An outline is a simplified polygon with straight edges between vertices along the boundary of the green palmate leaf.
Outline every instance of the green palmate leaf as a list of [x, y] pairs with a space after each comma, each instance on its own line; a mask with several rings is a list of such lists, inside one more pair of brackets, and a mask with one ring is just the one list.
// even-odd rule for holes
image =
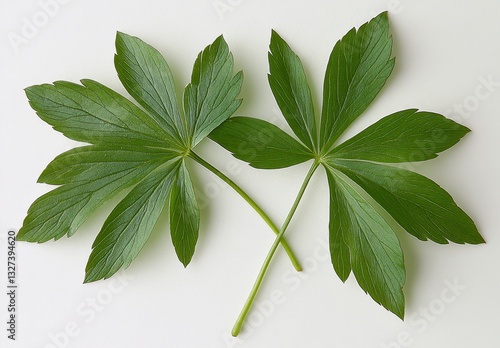
[[26, 89], [26, 93], [32, 107], [43, 120], [68, 137], [75, 140], [96, 144], [103, 143], [112, 143], [130, 145], [142, 145], [171, 147], [173, 141], [170, 135], [165, 131], [145, 113], [127, 99], [108, 88], [92, 80], [82, 80], [82, 85], [62, 81], [56, 82], [52, 85], [47, 84], [30, 87]]
[[385, 117], [334, 149], [332, 153], [334, 157], [366, 160], [389, 163], [423, 161], [437, 157], [437, 153], [444, 151], [454, 145], [466, 134], [471, 130], [457, 123], [438, 114], [427, 112], [418, 112], [415, 108], [398, 112]]
[[200, 220], [200, 213], [193, 186], [188, 172], [183, 161], [178, 168], [177, 177], [175, 181], [170, 199], [170, 228], [172, 240], [174, 246], [178, 257], [185, 267], [189, 264], [193, 256], [198, 237]]
[[325, 76], [322, 114], [320, 120], [321, 130], [316, 129], [312, 99], [301, 62], [282, 38], [273, 31], [270, 47], [270, 71], [269, 82], [276, 100], [286, 120], [295, 134], [309, 149], [308, 157], [301, 158], [303, 150], [292, 137], [283, 135], [280, 129], [276, 140], [260, 135], [259, 126], [248, 127], [251, 122], [257, 125], [262, 121], [249, 122], [242, 119], [229, 120], [213, 133], [213, 138], [237, 157], [259, 168], [282, 168], [306, 159], [315, 159], [279, 234], [268, 254], [246, 303], [232, 331], [233, 335], [238, 334], [261, 285], [277, 246], [293, 216], [308, 184], [317, 167], [322, 164], [326, 170], [330, 190], [329, 233], [331, 259], [335, 270], [342, 281], [347, 280], [352, 271], [360, 286], [377, 302], [400, 317], [404, 317], [404, 297], [402, 289], [405, 281], [405, 272], [403, 254], [397, 237], [391, 227], [365, 197], [367, 192], [406, 230], [423, 241], [429, 239], [441, 243], [453, 242], [477, 244], [484, 242], [472, 220], [458, 207], [449, 194], [429, 179], [410, 171], [373, 163], [378, 162], [398, 163], [428, 160], [454, 145], [470, 130], [436, 113], [419, 112], [415, 109], [400, 111], [382, 119], [337, 147], [335, 142], [370, 104], [381, 90], [393, 70], [392, 41], [389, 30], [388, 14], [384, 12], [359, 28], [350, 30], [335, 46], [330, 56]]
[[158, 51], [138, 38], [122, 33], [117, 33], [116, 40], [116, 46], [115, 65], [119, 78], [126, 89], [135, 100], [150, 113], [151, 117], [160, 125], [175, 139], [178, 144], [183, 145], [188, 137], [187, 126], [185, 119], [181, 115], [178, 107], [173, 77], [166, 61]]
[[335, 46], [330, 56], [325, 76], [321, 128], [317, 130], [311, 94], [301, 61], [284, 40], [274, 30], [271, 38], [269, 58], [270, 67], [269, 84], [282, 113], [290, 127], [307, 149], [280, 129], [265, 122], [240, 117], [228, 120], [212, 133], [211, 138], [230, 151], [238, 158], [257, 168], [270, 169], [287, 167], [310, 159], [314, 160], [287, 218], [261, 269], [254, 286], [233, 330], [233, 336], [239, 333], [275, 251], [277, 244], [286, 231], [311, 177], [320, 164], [326, 168], [330, 191], [329, 232], [331, 258], [335, 271], [343, 282], [353, 272], [360, 286], [376, 301], [400, 317], [404, 317], [404, 296], [402, 290], [405, 279], [403, 256], [397, 237], [389, 225], [359, 191], [358, 184], [370, 195], [406, 230], [422, 240], [430, 239], [440, 243], [452, 242], [477, 244], [484, 242], [472, 220], [458, 207], [449, 194], [432, 181], [412, 172], [371, 162], [401, 163], [428, 160], [454, 145], [470, 130], [436, 113], [419, 112], [415, 109], [405, 110], [389, 115], [342, 144], [335, 147], [337, 140], [377, 96], [392, 72], [394, 65], [388, 16], [385, 11], [358, 29], [350, 30]]
[[351, 178], [376, 200], [405, 230], [421, 240], [429, 239], [438, 243], [447, 243], [451, 241], [457, 243], [479, 244], [484, 242], [473, 221], [463, 210], [458, 207], [450, 195], [438, 185], [426, 177], [407, 170], [368, 162], [338, 159], [333, 162], [333, 166]]
[[357, 31], [353, 28], [335, 45], [329, 59], [324, 82], [323, 103], [321, 118], [321, 126], [320, 143], [324, 151], [329, 150], [335, 141], [345, 130], [370, 104], [382, 88], [391, 73], [394, 66], [394, 59], [391, 59], [392, 41], [389, 31], [388, 14], [384, 12], [362, 26]]
[[[405, 280], [405, 272], [403, 254], [397, 237], [389, 225], [367, 201], [348, 183], [338, 176], [330, 172], [329, 176], [331, 203], [335, 212], [332, 216], [337, 217], [338, 221], [330, 221], [330, 245], [337, 246], [331, 249], [332, 261], [339, 276], [344, 280], [348, 274], [350, 266], [360, 286], [377, 302], [401, 318], [404, 318], [404, 295], [402, 290]], [[340, 256], [334, 253], [341, 252]], [[346, 246], [342, 245], [342, 240]]]
[[289, 135], [269, 122], [253, 118], [245, 117], [232, 117], [212, 132], [209, 137], [229, 151], [237, 158], [247, 162], [252, 166], [257, 168], [270, 169], [282, 168], [287, 167], [301, 163], [313, 158], [313, 154], [301, 144]]
[[[41, 242], [72, 235], [91, 213], [106, 201], [124, 189], [137, 184], [130, 194], [116, 208], [106, 222], [96, 242], [88, 268], [87, 281], [110, 277], [118, 268], [128, 265], [137, 254], [146, 240], [173, 186], [171, 213], [171, 229], [175, 248], [182, 263], [187, 266], [193, 255], [199, 230], [199, 211], [193, 187], [183, 161], [180, 165], [169, 164], [172, 160], [193, 156], [192, 148], [233, 113], [242, 101], [237, 99], [242, 83], [242, 73], [233, 75], [233, 58], [222, 36], [200, 53], [194, 65], [191, 83], [187, 87], [184, 101], [185, 113], [179, 111], [172, 74], [166, 62], [158, 51], [139, 39], [122, 33], [117, 33], [115, 64], [120, 79], [127, 90], [146, 111], [110, 89], [92, 80], [82, 80], [82, 85], [61, 81], [27, 88], [26, 92], [31, 105], [42, 119], [71, 139], [93, 144], [62, 153], [40, 175], [39, 182], [62, 186], [42, 196], [33, 203], [19, 233], [19, 240]], [[168, 167], [158, 169], [162, 164]], [[240, 194], [247, 195], [240, 189]]]
[[148, 239], [167, 201], [168, 195], [171, 191], [172, 186], [177, 174], [178, 161], [159, 168], [150, 174], [129, 193], [115, 208], [106, 220], [93, 245], [93, 249], [86, 268], [85, 283], [108, 278], [118, 271], [122, 267], [127, 267], [138, 254]]
[[195, 146], [213, 130], [233, 114], [241, 103], [241, 99], [236, 99], [241, 89], [243, 78], [242, 71], [233, 76], [234, 65], [232, 56], [224, 39], [221, 35], [209, 46], [202, 51], [198, 56], [194, 64], [191, 82], [186, 88], [184, 95], [184, 107], [186, 116], [186, 120], [193, 138], [192, 146]]
[[[120, 161], [133, 151], [115, 151], [109, 148], [109, 152], [102, 151], [102, 147], [90, 146], [85, 148], [71, 150], [55, 159], [41, 176], [40, 180], [52, 183], [68, 183], [51, 191], [37, 199], [31, 206], [18, 234], [18, 239], [33, 242], [45, 242], [51, 239], [58, 239], [66, 235], [71, 236], [88, 217], [94, 211], [106, 201], [124, 189], [140, 181], [149, 173], [171, 158], [171, 153], [150, 156], [146, 150], [143, 157], [132, 160], [127, 159]], [[113, 160], [106, 163], [98, 163], [99, 159], [102, 160], [109, 155]], [[139, 150], [132, 155], [142, 156]], [[93, 156], [97, 154], [103, 155], [99, 158]], [[67, 169], [61, 169], [66, 164]]]
[[270, 47], [269, 60], [270, 71], [269, 76], [269, 82], [271, 89], [280, 108], [289, 125], [300, 140], [311, 150], [317, 149], [317, 134], [315, 117], [312, 98], [310, 90], [302, 64], [299, 58], [291, 49], [285, 41], [274, 31], [272, 31]]

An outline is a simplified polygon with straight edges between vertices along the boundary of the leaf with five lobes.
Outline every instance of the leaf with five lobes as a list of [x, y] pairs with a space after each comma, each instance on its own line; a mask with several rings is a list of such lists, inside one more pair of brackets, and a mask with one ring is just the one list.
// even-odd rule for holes
[[90, 282], [111, 277], [115, 273], [122, 267], [126, 268], [138, 254], [148, 239], [161, 213], [167, 202], [168, 197], [177, 174], [178, 162], [174, 162], [159, 168], [150, 174], [131, 191], [115, 208], [106, 220], [93, 245], [93, 249], [86, 268], [85, 282]]
[[[193, 256], [199, 228], [199, 211], [191, 181], [184, 163], [174, 166], [170, 161], [188, 156], [193, 147], [236, 110], [242, 101], [237, 98], [244, 78], [240, 72], [233, 75], [233, 58], [222, 35], [200, 53], [194, 65], [192, 80], [186, 89], [185, 102], [186, 113], [179, 111], [172, 74], [166, 62], [158, 51], [138, 38], [117, 32], [115, 64], [120, 80], [131, 95], [146, 111], [112, 90], [92, 80], [82, 80], [82, 85], [61, 81], [27, 88], [26, 93], [31, 105], [42, 119], [71, 139], [94, 144], [71, 150], [58, 156], [41, 174], [38, 181], [61, 186], [37, 199], [30, 208], [19, 234], [19, 239], [34, 242], [41, 242], [72, 235], [94, 210], [122, 190], [137, 184], [128, 197], [117, 206], [98, 237], [89, 265], [87, 281], [109, 277], [122, 266], [127, 266], [137, 254], [150, 233], [160, 206], [153, 206], [154, 202], [166, 201], [173, 196], [171, 227], [175, 247], [181, 262], [186, 266]], [[165, 182], [160, 184], [158, 170], [161, 165], [166, 165]], [[117, 243], [112, 249], [108, 243]]]
[[[336, 209], [340, 219], [339, 223], [334, 223], [334, 233], [341, 234], [344, 242], [348, 247], [351, 267], [358, 283], [375, 301], [402, 319], [404, 315], [404, 295], [402, 290], [405, 280], [405, 271], [403, 254], [397, 237], [389, 225], [367, 201], [345, 180], [335, 174], [330, 177], [331, 203], [338, 205]], [[336, 270], [341, 269], [345, 277], [347, 266], [338, 265]], [[342, 255], [342, 259], [347, 263], [347, 255]], [[346, 253], [348, 249], [344, 248], [343, 252]]]
[[[119, 162], [127, 152], [121, 152], [113, 153], [112, 148], [108, 155], [115, 158], [115, 162], [109, 162], [103, 165], [99, 163], [93, 171], [96, 158], [92, 155], [100, 153], [104, 158], [107, 154], [103, 154], [101, 146], [90, 146], [71, 150], [56, 158], [42, 175], [40, 180], [46, 182], [69, 183], [55, 189], [40, 197], [32, 204], [17, 236], [18, 240], [42, 243], [52, 239], [59, 239], [65, 235], [72, 236], [89, 215], [106, 201], [126, 188], [135, 184], [141, 180], [149, 173], [157, 168], [172, 156], [170, 152], [156, 157], [149, 157], [147, 151], [142, 159], [138, 158], [134, 161]], [[64, 164], [68, 166], [67, 170], [61, 169]], [[79, 169], [84, 171], [78, 174]]]
[[52, 125], [54, 129], [62, 133], [70, 139], [95, 144], [105, 143], [144, 146], [172, 147], [173, 138], [167, 133], [148, 115], [139, 108], [122, 96], [99, 83], [91, 80], [82, 80], [82, 85], [61, 81], [56, 82], [52, 85], [47, 84], [28, 87], [26, 93], [31, 106], [44, 121]]
[[441, 152], [453, 146], [466, 134], [471, 130], [439, 114], [427, 112], [418, 112], [415, 108], [398, 112], [385, 117], [335, 148], [332, 152], [332, 156], [338, 158], [356, 159], [390, 163], [424, 161], [437, 157], [437, 153]]
[[184, 107], [188, 126], [193, 139], [191, 146], [195, 146], [212, 131], [228, 118], [237, 110], [241, 103], [241, 99], [236, 99], [241, 90], [243, 78], [242, 71], [233, 76], [234, 63], [232, 55], [229, 50], [227, 44], [221, 35], [210, 45], [199, 54], [195, 62], [192, 74], [191, 83], [186, 87], [184, 95]]
[[177, 177], [174, 183], [170, 200], [170, 228], [172, 241], [179, 259], [186, 268], [193, 256], [198, 237], [200, 221], [200, 213], [190, 176], [183, 161], [179, 166], [177, 173]]
[[284, 40], [273, 30], [271, 35], [270, 52], [268, 57], [269, 61], [270, 72], [268, 78], [271, 89], [280, 108], [289, 125], [300, 140], [311, 150], [317, 149], [317, 138], [316, 123], [311, 93], [303, 67], [299, 57], [295, 54]]
[[457, 205], [449, 194], [433, 181], [419, 174], [403, 169], [369, 162], [337, 159], [330, 164], [342, 172], [354, 181], [376, 200], [405, 230], [421, 240], [429, 239], [438, 243], [447, 243], [451, 241], [457, 243], [481, 244], [485, 242], [471, 218], [461, 209]]
[[266, 169], [273, 169], [289, 167], [304, 162], [313, 158], [313, 154], [300, 143], [279, 128], [269, 122], [253, 118], [245, 117], [232, 117], [226, 121], [209, 135], [210, 138], [229, 151], [238, 159], [248, 162], [252, 167]]
[[320, 143], [323, 151], [328, 151], [336, 140], [346, 129], [370, 104], [381, 90], [392, 71], [394, 66], [394, 59], [391, 59], [392, 41], [389, 31], [389, 23], [386, 11], [360, 27], [357, 31], [353, 28], [335, 45], [329, 59], [325, 76], [323, 95], [323, 105], [321, 117], [321, 126]]
[[[429, 160], [456, 144], [470, 129], [438, 114], [411, 109], [398, 112], [387, 116], [345, 142], [335, 147], [337, 140], [371, 103], [387, 81], [393, 69], [395, 61], [392, 57], [392, 39], [389, 29], [388, 13], [384, 12], [359, 28], [350, 30], [334, 47], [330, 56], [325, 75], [320, 130], [316, 126], [312, 97], [300, 59], [276, 32], [272, 31], [269, 58], [270, 67], [269, 84], [284, 117], [292, 130], [310, 151], [305, 153], [296, 140], [277, 131], [277, 140], [269, 141], [257, 127], [249, 128], [250, 123], [257, 124], [264, 121], [245, 121], [241, 118], [229, 119], [210, 137], [232, 152], [234, 156], [258, 168], [282, 168], [310, 159], [314, 161], [286, 221], [290, 221], [317, 166], [322, 165], [326, 168], [330, 192], [329, 230], [331, 258], [335, 271], [344, 282], [352, 271], [361, 287], [371, 295], [373, 299], [403, 319], [404, 299], [402, 289], [405, 279], [403, 256], [397, 237], [388, 224], [359, 192], [360, 186], [370, 195], [406, 230], [422, 240], [430, 239], [439, 243], [454, 242], [476, 244], [484, 242], [472, 220], [458, 207], [449, 194], [432, 181], [416, 173], [371, 162], [399, 163]], [[267, 257], [247, 302], [233, 330], [233, 334], [238, 334], [276, 248], [276, 242]]]
[[129, 93], [144, 109], [148, 111], [152, 118], [170, 134], [178, 144], [183, 145], [188, 137], [186, 119], [181, 116], [177, 102], [174, 80], [168, 64], [163, 57], [157, 50], [140, 39], [123, 33], [118, 32], [116, 38], [116, 44], [115, 67], [121, 82]]

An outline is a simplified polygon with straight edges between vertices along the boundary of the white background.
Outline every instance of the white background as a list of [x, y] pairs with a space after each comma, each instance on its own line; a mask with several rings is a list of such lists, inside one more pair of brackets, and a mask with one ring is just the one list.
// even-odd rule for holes
[[[306, 68], [319, 110], [323, 76], [329, 53], [335, 42], [353, 26], [358, 26], [380, 12], [389, 9], [397, 67], [380, 95], [362, 118], [349, 129], [350, 135], [391, 112], [413, 107], [443, 113], [473, 130], [456, 146], [436, 159], [412, 168], [438, 181], [475, 220], [488, 244], [479, 246], [426, 244], [400, 232], [408, 271], [406, 322], [401, 321], [367, 297], [352, 278], [344, 285], [336, 276], [326, 256], [328, 213], [327, 185], [323, 171], [317, 172], [288, 231], [288, 238], [306, 268], [299, 278], [282, 252], [278, 252], [243, 335], [235, 341], [228, 335], [274, 237], [268, 228], [243, 200], [201, 167], [192, 165], [200, 199], [211, 202], [202, 210], [202, 231], [195, 256], [187, 270], [177, 261], [168, 234], [168, 218], [163, 216], [151, 240], [128, 270], [114, 279], [83, 286], [84, 269], [93, 239], [114, 204], [108, 204], [90, 219], [73, 237], [41, 245], [18, 243], [18, 340], [14, 344], [6, 339], [7, 301], [3, 284], [0, 299], [0, 347], [111, 347], [250, 348], [311, 347], [372, 348], [391, 347], [440, 348], [499, 347], [498, 326], [500, 280], [499, 191], [500, 99], [500, 2], [493, 0], [474, 1], [440, 0], [361, 1], [223, 0], [62, 1], [2, 0], [0, 15], [0, 180], [1, 184], [0, 215], [0, 283], [5, 284], [5, 236], [8, 228], [19, 228], [31, 202], [50, 188], [35, 181], [48, 162], [58, 154], [77, 145], [43, 123], [28, 106], [23, 87], [58, 80], [95, 79], [123, 93], [113, 66], [114, 38], [117, 29], [140, 37], [163, 52], [173, 70], [179, 91], [187, 84], [196, 54], [223, 33], [235, 57], [237, 69], [244, 69], [243, 104], [237, 114], [264, 118], [285, 128], [267, 84], [267, 52], [271, 28], [276, 29], [300, 56]], [[207, 140], [200, 145], [197, 151], [221, 168], [260, 202], [278, 224], [283, 221], [309, 164], [281, 170], [259, 172], [233, 159], [228, 153]], [[29, 33], [26, 22], [39, 25]], [[496, 85], [485, 86], [483, 80], [495, 81]]]

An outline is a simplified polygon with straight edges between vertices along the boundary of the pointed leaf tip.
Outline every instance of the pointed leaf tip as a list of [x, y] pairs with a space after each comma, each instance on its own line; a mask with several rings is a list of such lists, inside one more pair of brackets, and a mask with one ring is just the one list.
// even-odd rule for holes
[[273, 30], [271, 34], [268, 57], [269, 63], [269, 69], [268, 80], [269, 84], [278, 106], [290, 127], [298, 138], [304, 143], [309, 150], [316, 152], [317, 144], [317, 127], [312, 96], [306, 74], [301, 61], [299, 57], [281, 37]]
[[171, 237], [178, 258], [185, 267], [189, 264], [194, 254], [199, 233], [200, 217], [200, 213], [191, 179], [183, 161], [177, 170], [177, 177], [173, 185], [172, 192], [170, 198], [170, 227]]
[[480, 244], [485, 242], [472, 219], [456, 204], [451, 196], [435, 182], [419, 174], [400, 168], [364, 161], [344, 160], [338, 159], [332, 164], [359, 185], [389, 213], [400, 226], [420, 240], [431, 240], [437, 243], [445, 244], [449, 241], [460, 244]]
[[243, 79], [243, 74], [239, 72], [235, 74], [233, 73], [234, 65], [234, 60], [229, 48], [222, 35], [221, 35], [210, 45], [200, 52], [194, 64], [191, 79], [191, 81], [186, 88], [184, 94], [184, 108], [186, 117], [186, 121], [192, 138], [191, 146], [195, 146], [237, 110], [241, 103], [241, 100], [237, 98], [241, 90]]
[[323, 152], [329, 151], [335, 142], [353, 121], [365, 111], [381, 90], [393, 70], [394, 64], [392, 57], [392, 39], [390, 33], [387, 13], [383, 13], [364, 24], [357, 31], [354, 27], [340, 40], [336, 43], [330, 55], [324, 79], [322, 115], [321, 113], [320, 141]]
[[151, 173], [142, 181], [131, 190], [128, 194], [113, 210], [104, 223], [102, 228], [95, 240], [92, 247], [93, 248], [86, 267], [89, 281], [109, 278], [121, 268], [126, 268], [137, 256], [148, 240], [165, 206], [172, 187], [178, 162], [172, 162], [164, 165]]
[[352, 186], [350, 182], [339, 176], [331, 167], [327, 167], [330, 191], [331, 209], [330, 220], [330, 243], [333, 263], [336, 271], [342, 279], [351, 269], [360, 287], [378, 303], [399, 317], [404, 317], [404, 295], [402, 290], [406, 278], [403, 253], [398, 239], [391, 227], [386, 221], [360, 193]]
[[332, 153], [334, 157], [391, 163], [424, 161], [437, 157], [438, 153], [446, 150], [454, 145], [471, 130], [441, 115], [435, 113], [418, 111], [417, 109], [409, 109], [394, 113], [381, 119], [356, 135], [333, 149]]
[[313, 158], [313, 156], [304, 146], [281, 129], [266, 121], [258, 119], [246, 117], [232, 117], [214, 130], [209, 137], [230, 152], [237, 158], [249, 163], [252, 167], [264, 169], [269, 169], [284, 168], [301, 163]]
[[114, 61], [116, 71], [120, 80], [127, 91], [149, 114], [154, 121], [165, 131], [176, 146], [184, 150], [184, 142], [187, 137], [185, 120], [179, 109], [173, 76], [167, 62], [159, 51], [139, 38], [123, 34], [118, 34], [116, 40], [116, 53]]

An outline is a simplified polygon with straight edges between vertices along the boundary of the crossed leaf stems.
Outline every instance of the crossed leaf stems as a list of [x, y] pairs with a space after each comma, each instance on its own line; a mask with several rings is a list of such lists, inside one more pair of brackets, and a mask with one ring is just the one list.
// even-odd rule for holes
[[[387, 13], [382, 13], [358, 29], [353, 29], [334, 45], [326, 70], [321, 114], [316, 118], [312, 94], [300, 59], [276, 32], [272, 31], [269, 58], [269, 84], [278, 105], [295, 137], [266, 121], [248, 117], [231, 117], [240, 105], [239, 95], [243, 79], [242, 72], [234, 74], [233, 58], [222, 35], [200, 53], [195, 62], [191, 79], [184, 92], [181, 109], [177, 99], [172, 75], [166, 61], [156, 49], [137, 38], [121, 33], [117, 34], [115, 64], [120, 81], [142, 109], [119, 94], [93, 80], [82, 80], [80, 85], [62, 81], [27, 88], [26, 93], [32, 107], [42, 119], [69, 138], [91, 144], [62, 153], [52, 161], [40, 176], [39, 182], [61, 186], [37, 199], [30, 208], [18, 235], [19, 240], [42, 242], [74, 234], [88, 216], [107, 200], [126, 188], [133, 188], [112, 211], [95, 240], [86, 270], [85, 282], [108, 278], [121, 268], [129, 265], [146, 243], [164, 207], [170, 206], [170, 233], [179, 260], [187, 267], [192, 258], [198, 237], [200, 214], [194, 189], [184, 159], [190, 158], [210, 171], [236, 191], [260, 216], [276, 235], [247, 300], [232, 330], [234, 336], [239, 334], [278, 247], [282, 245], [296, 270], [302, 269], [284, 236], [312, 177], [320, 165], [326, 170], [330, 194], [329, 244], [333, 268], [343, 282], [353, 273], [361, 288], [377, 302], [401, 318], [404, 318], [404, 295], [402, 290], [406, 277], [403, 254], [397, 235], [387, 221], [360, 191], [370, 196], [400, 227], [421, 240], [476, 244], [484, 242], [473, 221], [438, 184], [416, 173], [389, 164], [429, 160], [456, 144], [470, 130], [441, 115], [409, 109], [397, 112], [385, 117], [339, 145], [338, 138], [368, 107], [385, 84], [393, 69], [392, 44]], [[279, 229], [261, 207], [230, 178], [195, 153], [194, 148], [207, 136], [238, 158], [259, 169], [285, 168], [310, 160], [312, 164], [282, 225]]]
[[300, 264], [284, 238], [285, 233], [296, 211], [308, 185], [313, 175], [320, 164], [320, 160], [315, 160], [305, 178], [301, 186], [293, 204], [281, 228], [279, 230], [268, 216], [243, 190], [224, 174], [193, 152], [189, 152], [188, 156], [212, 172], [225, 182], [243, 197], [255, 210], [275, 233], [276, 237], [262, 265], [255, 282], [240, 314], [232, 330], [232, 336], [238, 336], [242, 329], [246, 318], [250, 311], [253, 303], [258, 293], [271, 262], [280, 244], [287, 253], [292, 263], [297, 271], [302, 271]]
[[318, 161], [314, 161], [305, 178], [301, 186], [294, 202], [289, 212], [266, 257], [255, 282], [240, 314], [232, 330], [232, 336], [238, 336], [242, 329], [246, 318], [258, 293], [267, 271], [274, 256], [276, 251], [283, 239], [283, 237], [296, 211], [306, 189], [314, 173], [321, 163]]

